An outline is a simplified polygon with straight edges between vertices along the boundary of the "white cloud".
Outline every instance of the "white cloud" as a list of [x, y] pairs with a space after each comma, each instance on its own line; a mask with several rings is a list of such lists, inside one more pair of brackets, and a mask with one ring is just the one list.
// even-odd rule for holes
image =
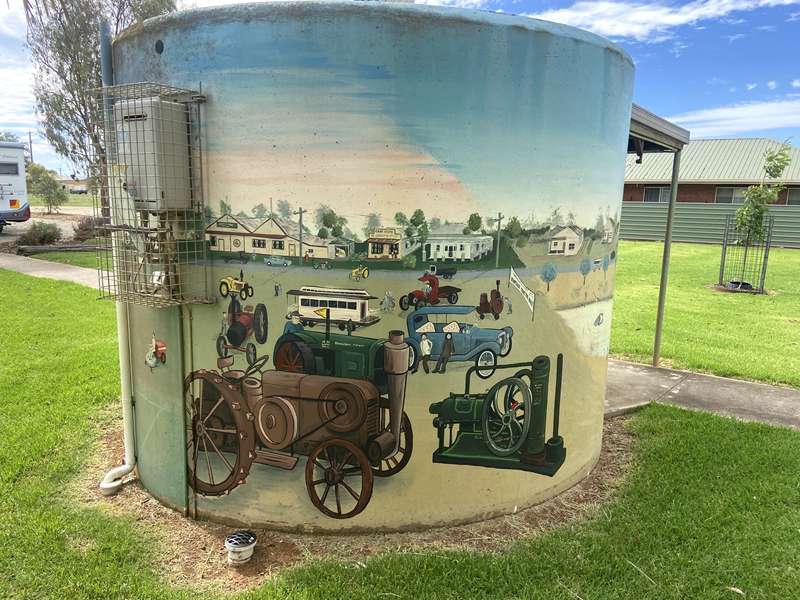
[[795, 127], [800, 127], [800, 99], [785, 99], [779, 100], [738, 104], [690, 112], [668, 117], [669, 120], [689, 129], [693, 138], [734, 135], [757, 131]]
[[737, 88], [735, 87], [730, 87], [728, 91], [731, 93], [733, 93], [737, 91]]
[[[696, 0], [683, 5], [676, 5], [656, 3], [645, 3], [633, 0], [581, 0], [565, 8], [548, 10], [529, 16], [571, 25], [592, 31], [601, 35], [616, 38], [628, 38], [645, 42], [659, 42], [672, 37], [674, 29], [681, 26], [692, 25], [702, 21], [721, 19], [735, 12], [749, 11], [764, 7], [792, 5], [800, 3], [798, 0]], [[444, 0], [449, 3], [459, 0]]]
[[756, 27], [757, 30], [767, 32], [775, 32], [777, 29], [777, 27], [773, 25], [764, 25]]
[[771, 80], [767, 82], [767, 86], [770, 90], [774, 90], [776, 89], [778, 85], [776, 81], [775, 80]]
[[732, 43], [736, 41], [745, 37], [747, 36], [744, 34], [738, 33], [732, 35], [722, 36], [727, 39], [729, 43]]
[[758, 84], [756, 83], [747, 83], [746, 86], [747, 91], [751, 91], [757, 88]]
[[785, 20], [788, 22], [792, 22], [800, 20], [800, 12], [792, 12], [794, 13], [790, 13], [789, 17]]
[[795, 79], [791, 81], [791, 87], [796, 89], [799, 88], [800, 88], [800, 79]]

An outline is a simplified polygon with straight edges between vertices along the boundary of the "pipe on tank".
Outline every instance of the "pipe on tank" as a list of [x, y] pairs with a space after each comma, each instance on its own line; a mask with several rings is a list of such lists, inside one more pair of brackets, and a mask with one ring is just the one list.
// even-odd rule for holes
[[[116, 494], [122, 487], [124, 478], [134, 470], [136, 466], [132, 393], [131, 366], [129, 338], [129, 325], [127, 307], [123, 302], [116, 301], [116, 315], [118, 334], [118, 339], [123, 427], [124, 463], [108, 471], [99, 484], [101, 492], [107, 496]], [[113, 86], [113, 75], [110, 28], [108, 22], [102, 21], [100, 28], [100, 44], [101, 74], [103, 87]], [[104, 105], [104, 110], [108, 111], [109, 107]]]
[[403, 331], [393, 330], [389, 334], [389, 340], [384, 345], [384, 369], [387, 375], [387, 380], [389, 407], [389, 423], [388, 431], [384, 431], [373, 440], [368, 451], [369, 458], [373, 464], [379, 463], [381, 459], [394, 455], [399, 451], [400, 443], [400, 431], [403, 417], [410, 350], [408, 345], [404, 340]]

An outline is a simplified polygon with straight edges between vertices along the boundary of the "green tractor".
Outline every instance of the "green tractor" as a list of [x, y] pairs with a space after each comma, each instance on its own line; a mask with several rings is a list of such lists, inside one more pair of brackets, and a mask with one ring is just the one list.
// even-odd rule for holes
[[438, 434], [438, 447], [433, 454], [433, 463], [459, 464], [528, 471], [549, 476], [555, 475], [567, 457], [563, 439], [558, 433], [563, 365], [563, 354], [558, 354], [554, 405], [553, 431], [550, 439], [544, 440], [548, 407], [550, 360], [547, 356], [539, 356], [530, 363], [498, 364], [497, 369], [518, 369], [514, 374], [499, 381], [485, 393], [470, 394], [470, 377], [477, 367], [471, 367], [467, 372], [464, 394], [451, 393], [449, 397], [430, 406], [430, 413], [436, 415], [433, 422]]

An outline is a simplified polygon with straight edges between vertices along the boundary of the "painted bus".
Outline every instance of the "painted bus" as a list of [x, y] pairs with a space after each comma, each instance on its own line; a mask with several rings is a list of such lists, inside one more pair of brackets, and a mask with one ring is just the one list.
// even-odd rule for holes
[[25, 150], [24, 144], [16, 142], [0, 142], [0, 233], [6, 225], [16, 222], [24, 222], [30, 219], [30, 208], [27, 197], [26, 179], [24, 154]]
[[353, 329], [374, 324], [381, 319], [374, 310], [370, 308], [369, 301], [377, 298], [364, 289], [338, 288], [315, 286], [303, 286], [298, 289], [287, 290], [287, 298], [294, 297], [296, 301], [289, 308], [286, 318], [291, 319], [297, 317], [302, 325], [312, 327], [318, 323], [325, 323], [327, 310], [330, 316], [330, 323], [338, 325], [339, 329], [345, 330], [349, 324]]

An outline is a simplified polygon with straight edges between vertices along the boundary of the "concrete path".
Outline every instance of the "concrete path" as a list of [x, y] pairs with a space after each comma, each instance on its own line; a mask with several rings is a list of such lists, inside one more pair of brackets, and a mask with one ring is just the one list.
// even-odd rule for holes
[[95, 269], [85, 268], [43, 260], [5, 253], [0, 253], [0, 268], [25, 274], [36, 277], [48, 278], [76, 283], [97, 289], [99, 285], [98, 274]]
[[745, 420], [757, 421], [800, 429], [800, 390], [795, 389], [670, 369], [660, 368], [610, 359], [609, 364], [606, 406], [606, 415], [623, 414], [652, 402], [657, 402], [739, 418]]
[[[610, 359], [609, 364], [606, 404], [606, 415], [610, 416], [627, 413], [653, 402], [658, 402], [740, 418], [800, 429], [800, 390], [670, 369], [660, 368]], [[94, 269], [77, 267], [32, 258], [0, 253], [0, 268], [35, 276], [73, 282], [95, 288], [99, 287], [97, 273]]]

